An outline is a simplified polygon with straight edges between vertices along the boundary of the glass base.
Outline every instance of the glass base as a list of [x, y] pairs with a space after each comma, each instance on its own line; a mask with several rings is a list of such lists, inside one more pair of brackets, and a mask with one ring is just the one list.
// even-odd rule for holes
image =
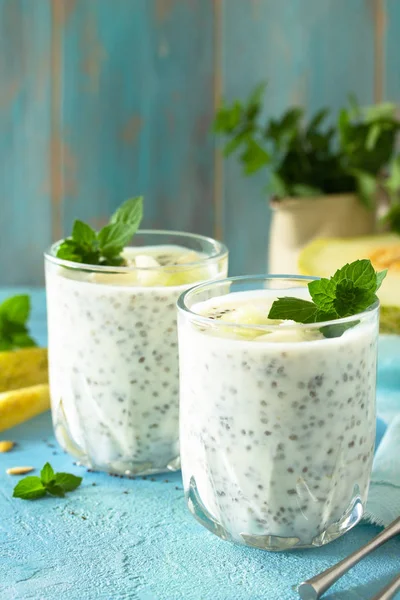
[[212, 516], [204, 506], [200, 498], [195, 481], [192, 477], [189, 488], [185, 493], [188, 506], [190, 511], [199, 522], [210, 531], [222, 539], [225, 540], [268, 551], [281, 551], [294, 550], [317, 547], [327, 544], [341, 536], [351, 529], [361, 520], [364, 510], [361, 498], [358, 489], [356, 489], [351, 503], [340, 519], [332, 523], [307, 543], [302, 542], [300, 538], [296, 537], [281, 537], [273, 535], [264, 534], [260, 535], [248, 534], [242, 531], [238, 537], [233, 535], [219, 522]]
[[80, 455], [80, 456], [73, 455], [77, 460], [77, 464], [89, 468], [93, 471], [101, 471], [112, 475], [130, 477], [142, 476], [160, 474], [168, 472], [180, 471], [180, 457], [177, 457], [167, 463], [165, 467], [153, 466], [150, 461], [140, 463], [127, 460], [121, 461], [117, 464], [111, 462], [100, 466], [88, 457]]
[[86, 467], [94, 471], [102, 471], [113, 475], [130, 477], [137, 476], [151, 475], [168, 472], [172, 472], [180, 470], [181, 465], [179, 456], [159, 459], [158, 460], [134, 461], [129, 457], [121, 457], [115, 460], [104, 460], [98, 461], [91, 456], [95, 452], [89, 452], [87, 448], [82, 448], [74, 439], [70, 432], [67, 421], [64, 417], [53, 423], [56, 438], [62, 449], [75, 458], [78, 464]]

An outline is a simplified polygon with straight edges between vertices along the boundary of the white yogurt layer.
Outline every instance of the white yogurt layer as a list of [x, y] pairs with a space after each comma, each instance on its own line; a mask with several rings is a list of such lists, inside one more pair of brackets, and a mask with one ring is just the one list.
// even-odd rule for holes
[[[293, 545], [323, 544], [323, 533], [350, 509], [357, 496], [366, 502], [375, 436], [375, 402], [377, 318], [373, 313], [339, 337], [326, 338], [317, 330], [284, 322], [271, 328], [271, 334], [256, 328], [261, 322], [268, 323], [267, 316], [274, 297], [289, 295], [306, 297], [307, 290], [266, 291], [233, 293], [198, 304], [191, 308], [192, 312], [213, 318], [212, 323], [192, 322], [186, 314], [180, 314], [179, 333], [181, 383], [180, 431], [182, 468], [185, 490], [195, 494], [206, 516], [221, 526], [232, 539], [248, 544], [267, 536], [293, 539]], [[256, 324], [245, 333], [233, 323]]]
[[[126, 248], [124, 253], [131, 265], [139, 258], [141, 270], [115, 274], [70, 270], [47, 262], [46, 277], [49, 340], [49, 370], [53, 419], [58, 440], [63, 447], [80, 458], [82, 462], [96, 468], [120, 474], [153, 472], [179, 468], [178, 417], [178, 357], [176, 323], [176, 301], [181, 292], [198, 280], [214, 279], [226, 275], [226, 264], [219, 274], [217, 264], [201, 263], [191, 267], [192, 262], [201, 260], [205, 257], [178, 246]], [[173, 270], [174, 263], [188, 264], [187, 270]]]

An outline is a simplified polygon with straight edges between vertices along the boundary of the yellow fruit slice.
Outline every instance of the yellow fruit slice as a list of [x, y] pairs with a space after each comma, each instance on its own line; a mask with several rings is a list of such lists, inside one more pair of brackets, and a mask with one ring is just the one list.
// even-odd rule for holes
[[249, 303], [245, 305], [232, 308], [232, 306], [230, 311], [223, 314], [220, 319], [220, 323], [224, 322], [236, 324], [239, 326], [227, 329], [226, 327], [226, 333], [230, 333], [237, 337], [250, 340], [255, 339], [265, 334], [265, 330], [261, 329], [253, 329], [249, 327], [240, 327], [240, 325], [261, 325], [265, 326], [269, 325], [274, 326], [280, 324], [282, 321], [269, 319], [267, 316], [269, 311], [269, 307], [264, 307]]
[[49, 387], [47, 383], [33, 386], [7, 392], [0, 393], [0, 432], [20, 424], [44, 412], [50, 408], [50, 402]]
[[[202, 282], [214, 278], [209, 268], [205, 266], [193, 266], [189, 268], [190, 263], [199, 263], [204, 257], [194, 251], [190, 251], [178, 257], [175, 262], [176, 268], [175, 273], [173, 265], [168, 269], [169, 275], [166, 285], [170, 286], [174, 286]], [[182, 270], [181, 266], [188, 265], [187, 269]]]
[[47, 349], [35, 347], [5, 352], [0, 352], [0, 393], [6, 391], [27, 387], [48, 382], [48, 364]]
[[393, 234], [378, 235], [354, 238], [319, 239], [306, 246], [300, 254], [298, 263], [301, 274], [325, 277], [331, 277], [336, 270], [345, 264], [358, 259], [369, 258], [376, 270], [388, 269], [387, 275], [378, 293], [381, 303], [380, 329], [382, 333], [400, 333], [400, 236]]

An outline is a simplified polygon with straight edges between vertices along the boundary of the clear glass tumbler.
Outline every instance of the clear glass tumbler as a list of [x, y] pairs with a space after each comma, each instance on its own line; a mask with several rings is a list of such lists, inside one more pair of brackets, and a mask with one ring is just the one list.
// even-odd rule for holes
[[266, 316], [273, 298], [285, 296], [308, 297], [307, 283], [313, 279], [297, 276], [252, 276], [233, 278], [200, 285], [182, 294], [178, 301], [178, 330], [180, 358], [180, 436], [182, 469], [185, 492], [189, 509], [199, 522], [221, 538], [267, 550], [283, 550], [323, 545], [343, 534], [360, 520], [367, 497], [375, 440], [376, 365], [379, 309], [378, 302], [361, 314], [331, 322], [302, 325], [292, 322], [259, 325], [259, 316], [264, 306]]
[[[143, 267], [103, 267], [70, 262], [56, 258], [58, 243], [52, 246], [45, 255], [48, 322], [49, 372], [53, 422], [59, 444], [82, 463], [92, 468], [122, 475], [153, 473], [179, 469], [178, 382], [178, 349], [176, 325], [176, 302], [181, 292], [197, 282], [226, 277], [228, 260], [227, 248], [215, 240], [195, 234], [161, 231], [140, 231], [134, 236], [129, 251], [158, 252], [159, 264], [155, 267], [145, 258]], [[186, 262], [163, 267], [164, 253], [172, 247], [187, 252]]]

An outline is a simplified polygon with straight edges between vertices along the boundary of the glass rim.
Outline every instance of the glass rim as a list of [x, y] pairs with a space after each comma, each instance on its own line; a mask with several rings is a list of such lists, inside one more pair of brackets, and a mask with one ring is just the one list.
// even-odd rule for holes
[[175, 272], [180, 271], [184, 271], [203, 266], [208, 262], [215, 262], [223, 259], [227, 257], [229, 252], [225, 244], [211, 237], [199, 234], [174, 230], [148, 229], [139, 229], [135, 235], [152, 235], [156, 236], [166, 235], [192, 239], [201, 240], [210, 244], [216, 246], [215, 252], [204, 257], [199, 260], [179, 265], [162, 265], [147, 267], [137, 267], [133, 265], [127, 266], [93, 265], [86, 263], [80, 263], [59, 258], [54, 253], [63, 240], [59, 240], [50, 245], [44, 252], [44, 256], [46, 260], [59, 266], [77, 270], [107, 273], [123, 273], [139, 271], [158, 271], [162, 270], [166, 271], [171, 270]]
[[229, 283], [252, 281], [285, 280], [309, 282], [321, 279], [320, 277], [299, 275], [277, 274], [258, 274], [256, 275], [246, 275], [230, 277], [223, 279], [209, 281], [195, 285], [181, 293], [177, 301], [178, 310], [183, 314], [187, 314], [196, 319], [197, 322], [211, 326], [215, 329], [219, 327], [249, 330], [270, 331], [285, 328], [289, 329], [298, 328], [303, 329], [318, 328], [331, 325], [345, 324], [366, 317], [379, 309], [380, 305], [379, 298], [365, 310], [357, 314], [346, 317], [311, 323], [286, 323], [284, 322], [278, 325], [274, 324], [249, 324], [221, 321], [217, 321], [211, 318], [192, 311], [187, 305], [186, 301], [189, 296], [216, 285], [221, 285]]

